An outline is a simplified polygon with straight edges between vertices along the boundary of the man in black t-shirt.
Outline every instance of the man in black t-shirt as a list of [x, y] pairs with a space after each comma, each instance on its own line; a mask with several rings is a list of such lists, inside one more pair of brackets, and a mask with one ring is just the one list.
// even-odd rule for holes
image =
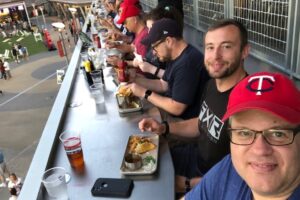
[[187, 44], [182, 37], [182, 29], [175, 20], [164, 18], [154, 23], [147, 37], [142, 40], [142, 43], [147, 46], [152, 46], [153, 52], [162, 62], [166, 62], [166, 68], [163, 77], [160, 79], [152, 80], [154, 79], [136, 78], [133, 84], [129, 85], [134, 95], [146, 99], [151, 103], [162, 110], [173, 116], [184, 119], [189, 119], [198, 116], [200, 109], [200, 98], [205, 84], [209, 78], [208, 74], [204, 67], [203, 60], [203, 54], [191, 45]]
[[225, 155], [229, 153], [229, 139], [226, 133], [227, 125], [221, 121], [225, 112], [229, 95], [233, 87], [242, 79], [247, 75], [243, 67], [244, 59], [248, 56], [249, 50], [249, 46], [247, 42], [247, 31], [242, 24], [234, 20], [228, 19], [216, 23], [208, 29], [205, 38], [205, 66], [209, 74], [213, 78], [207, 84], [202, 96], [200, 113], [198, 117], [192, 119], [169, 124], [165, 122], [161, 124], [150, 118], [142, 120], [139, 124], [139, 128], [143, 131], [151, 131], [155, 133], [164, 135], [171, 134], [186, 137], [197, 137], [195, 144], [190, 144], [173, 147], [171, 150], [176, 176], [176, 191], [181, 192], [188, 191], [190, 187], [196, 185], [204, 174], [215, 164], [222, 159]]

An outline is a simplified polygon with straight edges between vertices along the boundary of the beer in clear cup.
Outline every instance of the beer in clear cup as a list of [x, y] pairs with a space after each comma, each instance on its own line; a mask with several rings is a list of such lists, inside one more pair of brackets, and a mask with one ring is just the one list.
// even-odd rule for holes
[[81, 142], [80, 134], [75, 131], [64, 131], [59, 137], [61, 141], [62, 142], [68, 158], [71, 166], [75, 169], [80, 170], [82, 170], [84, 167], [84, 161], [82, 149]]

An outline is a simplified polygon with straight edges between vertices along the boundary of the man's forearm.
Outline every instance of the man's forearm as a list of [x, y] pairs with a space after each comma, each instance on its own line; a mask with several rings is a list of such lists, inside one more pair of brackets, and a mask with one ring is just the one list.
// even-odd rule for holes
[[163, 85], [162, 85], [160, 80], [149, 79], [140, 77], [136, 77], [138, 78], [135, 78], [134, 82], [143, 87], [147, 89], [158, 93], [162, 93], [162, 92], [166, 91], [164, 87], [163, 89]]
[[152, 93], [148, 98], [147, 100], [157, 107], [158, 107], [173, 115], [178, 116], [182, 114], [185, 110], [187, 107], [187, 105], [185, 104], [174, 101], [172, 98], [163, 96], [154, 92], [152, 92]]
[[192, 118], [192, 119], [181, 121], [169, 123], [169, 130], [170, 134], [173, 134], [178, 136], [189, 137], [195, 137], [199, 135], [200, 134], [198, 128], [198, 118]]
[[123, 44], [116, 47], [117, 48], [123, 52], [124, 53], [133, 53], [134, 49], [131, 44]]

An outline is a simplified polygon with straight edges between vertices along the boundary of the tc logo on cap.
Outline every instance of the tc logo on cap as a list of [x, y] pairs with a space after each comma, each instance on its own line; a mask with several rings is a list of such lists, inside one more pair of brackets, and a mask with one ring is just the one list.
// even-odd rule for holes
[[[249, 77], [248, 83], [246, 87], [249, 90], [253, 92], [256, 92], [256, 95], [262, 95], [263, 92], [267, 92], [273, 90], [274, 87], [273, 87], [275, 80], [273, 76], [265, 75], [260, 75], [258, 76], [254, 76], [250, 78]], [[255, 87], [254, 85], [256, 85], [256, 89]]]
[[164, 36], [165, 35], [168, 34], [168, 31], [163, 31]]

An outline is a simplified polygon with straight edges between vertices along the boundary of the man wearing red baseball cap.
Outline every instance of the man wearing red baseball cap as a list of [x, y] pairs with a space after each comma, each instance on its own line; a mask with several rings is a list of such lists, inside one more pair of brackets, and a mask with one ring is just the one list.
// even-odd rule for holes
[[185, 199], [212, 199], [216, 200], [249, 199], [283, 199], [296, 200], [300, 199], [300, 133], [300, 92], [289, 78], [279, 73], [260, 72], [247, 77], [241, 81], [232, 91], [230, 95], [227, 110], [222, 120], [229, 120], [230, 127], [228, 131], [231, 143], [231, 156], [228, 155], [207, 173], [202, 180], [191, 192], [186, 195]]
[[138, 16], [140, 14], [141, 10], [133, 4], [128, 4], [124, 3], [120, 6], [122, 9], [121, 13], [120, 18], [117, 22], [119, 24], [125, 23], [124, 22], [125, 20], [130, 17]]
[[[145, 24], [144, 20], [142, 18], [141, 13], [142, 15], [142, 10], [138, 8], [135, 4], [130, 4], [123, 2], [121, 10], [120, 19], [116, 22], [119, 24], [123, 24], [126, 29], [130, 32], [134, 33], [135, 34], [135, 38], [131, 45], [125, 44], [114, 46], [119, 49], [124, 53], [131, 53], [135, 52], [143, 57], [145, 57], [147, 52], [147, 46], [141, 43], [141, 39], [142, 41], [148, 34], [148, 29]], [[107, 62], [113, 65], [117, 64], [119, 60], [118, 58], [109, 58], [108, 57]], [[131, 66], [131, 64], [128, 60], [128, 64], [130, 64]]]

